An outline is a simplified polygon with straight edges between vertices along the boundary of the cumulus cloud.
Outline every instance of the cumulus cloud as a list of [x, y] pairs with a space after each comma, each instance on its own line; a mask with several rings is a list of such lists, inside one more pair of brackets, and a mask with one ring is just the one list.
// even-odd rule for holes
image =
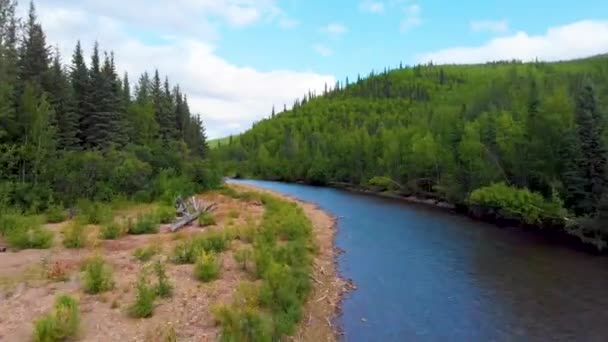
[[549, 28], [543, 35], [531, 35], [525, 32], [518, 32], [510, 36], [493, 39], [479, 46], [467, 46], [450, 48], [423, 54], [417, 57], [418, 62], [425, 63], [431, 61], [438, 64], [455, 63], [459, 64], [470, 63], [480, 63], [489, 61], [519, 59], [525, 61], [531, 61], [537, 59], [547, 61], [574, 59], [608, 52], [608, 21], [598, 21], [586, 20], [572, 23], [567, 25]]
[[400, 24], [400, 28], [401, 32], [406, 32], [411, 28], [422, 24], [421, 11], [422, 11], [420, 6], [416, 4], [409, 4], [404, 9], [404, 16]]
[[333, 50], [330, 48], [322, 44], [316, 44], [312, 46], [315, 52], [324, 57], [328, 57], [332, 55], [333, 54]]
[[[86, 53], [90, 54], [93, 42], [97, 40], [102, 49], [115, 51], [118, 70], [128, 71], [132, 85], [142, 72], [158, 68], [162, 74], [168, 75], [172, 84], [179, 83], [188, 97], [192, 112], [201, 114], [210, 137], [217, 137], [240, 132], [250, 127], [251, 123], [267, 116], [273, 105], [281, 109], [285, 103], [289, 107], [295, 98], [300, 97], [309, 90], [322, 90], [325, 84], [332, 84], [336, 81], [332, 75], [324, 75], [309, 71], [275, 70], [262, 72], [250, 67], [236, 65], [219, 56], [216, 50], [219, 37], [218, 25], [228, 25], [240, 27], [264, 19], [272, 20], [281, 27], [293, 26], [293, 23], [280, 23], [288, 17], [270, 0], [177, 0], [173, 2], [133, 0], [120, 3], [116, 0], [98, 1], [81, 1], [53, 0], [52, 4], [46, 3], [38, 8], [39, 16], [47, 34], [49, 43], [59, 46], [64, 62], [68, 63], [77, 39], [81, 40]], [[203, 7], [213, 17], [200, 17], [198, 11]], [[139, 3], [143, 7], [136, 8], [133, 3]], [[161, 13], [167, 14], [161, 22]], [[147, 9], [144, 15], [141, 8]]]
[[339, 36], [347, 32], [348, 30], [343, 24], [339, 23], [331, 23], [326, 26], [322, 28], [321, 29], [320, 31], [327, 34], [328, 35], [334, 37]]
[[365, 0], [367, 1], [362, 1], [359, 5], [360, 10], [365, 12], [374, 13], [380, 13], [384, 12], [385, 6], [384, 2], [369, 0]]
[[509, 31], [509, 25], [508, 21], [503, 19], [504, 20], [479, 20], [470, 22], [470, 26], [471, 30], [475, 32], [479, 32], [486, 31], [494, 33], [504, 33]]

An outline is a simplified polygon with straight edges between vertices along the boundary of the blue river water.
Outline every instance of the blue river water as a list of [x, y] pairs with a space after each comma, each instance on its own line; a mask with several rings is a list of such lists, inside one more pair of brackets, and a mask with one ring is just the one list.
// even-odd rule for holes
[[422, 206], [357, 194], [329, 188], [261, 181], [235, 181], [262, 187], [318, 204], [322, 209], [338, 218], [337, 246], [346, 252], [338, 257], [339, 272], [345, 277], [353, 280], [357, 289], [346, 296], [337, 323], [343, 328], [345, 341], [608, 341], [608, 258], [589, 255], [550, 242], [536, 235], [517, 229], [504, 229], [474, 221], [469, 218]]

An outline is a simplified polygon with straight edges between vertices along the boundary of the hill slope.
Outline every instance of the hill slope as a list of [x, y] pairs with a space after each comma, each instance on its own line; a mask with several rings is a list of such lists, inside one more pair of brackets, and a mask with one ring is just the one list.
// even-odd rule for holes
[[513, 189], [526, 188], [539, 193], [549, 202], [561, 197], [567, 208], [578, 214], [595, 214], [606, 184], [606, 132], [603, 128], [608, 111], [608, 57], [595, 57], [582, 60], [554, 63], [494, 63], [482, 65], [450, 66], [421, 66], [384, 72], [335, 89], [322, 96], [307, 95], [302, 101], [297, 101], [293, 109], [261, 122], [240, 136], [238, 141], [217, 151], [219, 158], [227, 162], [228, 168], [243, 174], [260, 178], [313, 183], [341, 182], [366, 186], [375, 177], [372, 183], [389, 187], [386, 177], [402, 184], [405, 192], [444, 199], [458, 203], [468, 202], [473, 191], [501, 181]]

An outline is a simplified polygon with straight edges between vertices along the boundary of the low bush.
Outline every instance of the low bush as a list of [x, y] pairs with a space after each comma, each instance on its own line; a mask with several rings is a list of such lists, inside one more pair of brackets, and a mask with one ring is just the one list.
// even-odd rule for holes
[[131, 305], [128, 310], [130, 316], [136, 318], [148, 318], [153, 315], [154, 307], [154, 303], [156, 296], [155, 289], [150, 285], [148, 281], [147, 276], [144, 271], [139, 277], [137, 284], [136, 291], [136, 296], [135, 300]]
[[154, 256], [160, 252], [160, 246], [154, 244], [146, 247], [141, 247], [136, 249], [133, 254], [135, 258], [141, 262], [146, 262], [150, 260]]
[[203, 252], [213, 252], [217, 253], [225, 251], [228, 246], [228, 237], [226, 234], [219, 232], [212, 232], [202, 235], [200, 235], [190, 240], [180, 242], [173, 250], [172, 260], [177, 263], [186, 264], [190, 264], [195, 263], [198, 256]]
[[203, 213], [199, 216], [198, 221], [199, 226], [203, 227], [212, 226], [216, 224], [216, 221], [214, 217], [211, 213]]
[[551, 200], [545, 200], [540, 194], [532, 192], [527, 189], [522, 189], [511, 187], [503, 183], [498, 183], [478, 189], [472, 192], [468, 200], [468, 204], [495, 211], [503, 218], [520, 220], [527, 224], [535, 225], [542, 224], [545, 220], [550, 219], [560, 218], [564, 216], [564, 211], [561, 205], [557, 199]]
[[162, 298], [167, 298], [173, 296], [173, 286], [170, 281], [166, 273], [165, 266], [161, 261], [157, 261], [154, 265], [154, 272], [157, 278], [157, 284], [155, 288], [155, 291], [158, 296]]
[[214, 316], [219, 325], [222, 327], [220, 339], [222, 341], [264, 342], [269, 342], [274, 341], [273, 326], [272, 318], [258, 309], [249, 307], [240, 307], [236, 305], [224, 306], [219, 307], [214, 310]]
[[160, 207], [156, 209], [155, 214], [158, 220], [161, 224], [168, 224], [174, 221], [174, 220], [176, 216], [176, 211], [174, 207], [168, 206], [164, 205], [166, 206], [160, 206]]
[[253, 260], [253, 251], [251, 248], [245, 247], [241, 247], [241, 248], [237, 250], [234, 254], [234, 258], [236, 262], [240, 265], [243, 270], [247, 270], [248, 268], [249, 263]]
[[83, 287], [85, 292], [89, 294], [96, 294], [108, 291], [114, 288], [114, 283], [111, 269], [100, 256], [92, 257], [84, 266], [83, 279]]
[[128, 233], [133, 235], [154, 234], [159, 233], [159, 225], [157, 217], [152, 212], [147, 214], [143, 214], [138, 216], [137, 220], [130, 222], [128, 226]]
[[62, 295], [57, 298], [52, 312], [37, 320], [34, 325], [34, 333], [33, 340], [37, 342], [45, 342], [64, 341], [77, 336], [80, 324], [80, 317], [79, 306], [77, 300], [67, 295]]
[[72, 249], [78, 249], [83, 248], [86, 244], [87, 237], [86, 236], [85, 228], [82, 224], [77, 221], [73, 221], [63, 230], [63, 243], [64, 247]]
[[239, 215], [240, 215], [238, 211], [234, 210], [230, 210], [230, 212], [228, 214], [229, 218], [235, 219], [239, 217]]
[[400, 189], [401, 186], [390, 178], [389, 177], [381, 176], [375, 176], [368, 181], [368, 186], [372, 187], [379, 191], [394, 191]]
[[114, 240], [120, 238], [124, 233], [124, 227], [120, 224], [116, 222], [112, 222], [106, 224], [101, 227], [100, 232], [100, 238], [106, 240]]
[[18, 249], [46, 249], [52, 246], [54, 234], [41, 226], [39, 218], [32, 216], [26, 217], [14, 215], [8, 215], [2, 218], [2, 230], [8, 244], [12, 247]]
[[84, 224], [94, 224], [94, 225], [106, 223], [111, 221], [113, 217], [112, 210], [110, 206], [103, 203], [97, 202], [93, 202], [86, 200], [82, 200], [78, 202], [79, 220]]
[[65, 209], [60, 205], [50, 205], [46, 212], [46, 221], [49, 223], [58, 223], [63, 222], [66, 220], [67, 216]]
[[202, 252], [196, 261], [194, 268], [194, 273], [196, 278], [201, 281], [205, 282], [209, 282], [216, 279], [219, 275], [219, 265], [215, 255], [212, 253]]

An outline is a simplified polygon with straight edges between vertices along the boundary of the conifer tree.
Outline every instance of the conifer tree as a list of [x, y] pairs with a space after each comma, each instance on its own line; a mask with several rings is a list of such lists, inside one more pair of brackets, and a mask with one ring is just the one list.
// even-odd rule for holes
[[35, 7], [33, 2], [31, 2], [28, 16], [28, 20], [25, 26], [25, 32], [21, 48], [19, 63], [19, 78], [22, 88], [25, 83], [31, 83], [38, 91], [48, 90], [52, 87], [45, 78], [48, 70], [50, 61], [48, 48], [46, 44], [46, 38], [41, 26], [37, 21], [37, 17]]
[[75, 111], [75, 107], [73, 91], [67, 76], [62, 66], [59, 51], [56, 50], [49, 76], [50, 83], [54, 85], [50, 91], [50, 102], [56, 114], [55, 123], [57, 128], [58, 144], [58, 148], [73, 150], [79, 149], [80, 146], [78, 138], [79, 134], [79, 125], [77, 113]]
[[84, 58], [80, 41], [78, 41], [73, 54], [70, 69], [70, 81], [72, 89], [75, 116], [78, 122], [77, 139], [83, 147], [86, 143], [86, 136], [85, 136], [87, 120], [86, 121], [88, 107], [87, 98], [89, 90], [89, 79], [88, 70]]

